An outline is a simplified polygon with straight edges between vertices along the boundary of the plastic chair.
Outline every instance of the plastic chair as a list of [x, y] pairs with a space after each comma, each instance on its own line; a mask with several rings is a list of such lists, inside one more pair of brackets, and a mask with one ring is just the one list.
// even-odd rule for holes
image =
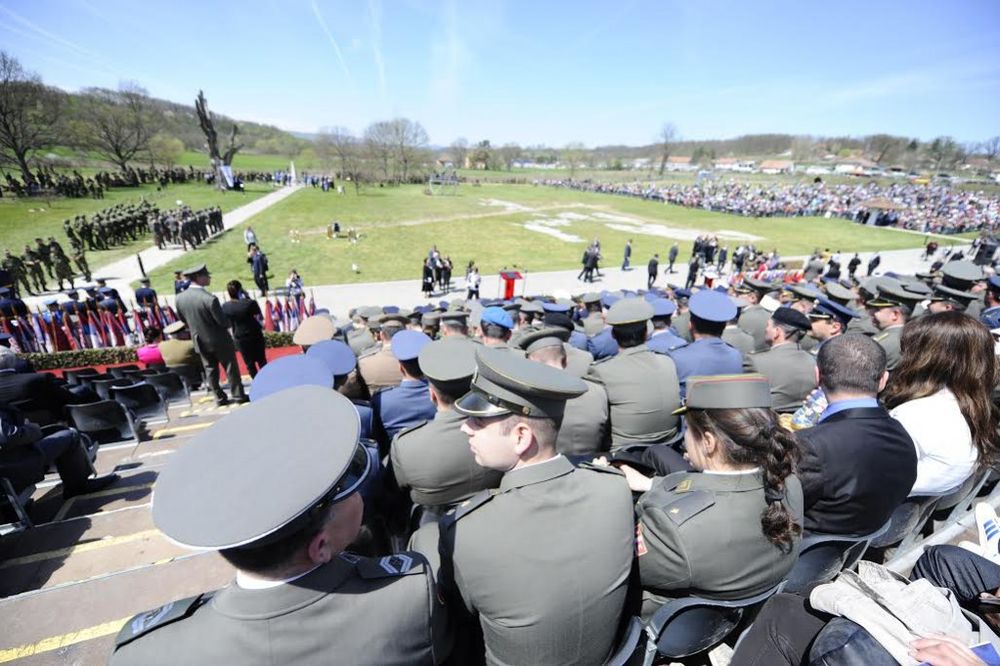
[[852, 568], [862, 557], [872, 540], [886, 532], [890, 526], [888, 522], [882, 528], [870, 534], [861, 536], [851, 536], [814, 533], [803, 536], [797, 561], [788, 575], [783, 591], [794, 593], [800, 592], [814, 584], [829, 582], [843, 570]]
[[144, 369], [139, 370], [138, 375], [144, 377], [152, 375], [161, 374], [169, 371], [166, 365], [158, 364], [154, 365], [151, 365]]
[[196, 390], [205, 383], [205, 379], [202, 367], [189, 365], [168, 365], [167, 370], [176, 373], [188, 387], [189, 391]]
[[101, 435], [113, 432], [117, 435], [117, 439], [108, 441], [115, 441], [132, 439], [138, 444], [139, 440], [137, 431], [131, 416], [121, 404], [113, 400], [103, 400], [98, 402], [76, 405], [68, 405], [67, 409], [71, 422], [80, 432], [85, 433], [99, 440]]
[[5, 477], [0, 477], [0, 535], [21, 531], [33, 527], [33, 523], [27, 512], [27, 505], [35, 489], [34, 485], [29, 486], [20, 492], [16, 492], [9, 480]]
[[627, 627], [626, 632], [615, 651], [605, 663], [605, 666], [625, 666], [630, 663], [638, 647], [643, 634], [644, 625], [639, 617], [632, 617]]
[[112, 398], [111, 389], [114, 386], [124, 386], [134, 383], [129, 379], [110, 377], [112, 378], [103, 378], [90, 380], [91, 387], [102, 400], [108, 400]]
[[108, 373], [115, 377], [122, 378], [126, 377], [129, 371], [139, 371], [140, 369], [137, 365], [131, 364], [113, 367], [108, 368]]
[[188, 387], [176, 373], [168, 371], [161, 374], [147, 375], [144, 379], [145, 382], [154, 387], [168, 408], [171, 405], [186, 402], [189, 407], [193, 407], [193, 403], [191, 397]]
[[755, 611], [772, 596], [782, 590], [784, 581], [762, 593], [742, 600], [712, 600], [696, 597], [690, 597], [673, 600], [660, 607], [646, 623], [647, 640], [643, 665], [650, 666], [658, 654], [674, 660], [695, 656], [702, 656], [720, 644], [739, 627], [745, 616]]
[[888, 527], [883, 534], [871, 541], [870, 547], [880, 549], [895, 545], [903, 541], [913, 534], [918, 533], [933, 511], [935, 505], [940, 498], [950, 493], [909, 497], [894, 511], [890, 518]]
[[131, 414], [132, 418], [148, 422], [160, 418], [164, 420], [169, 420], [167, 405], [158, 392], [151, 384], [144, 382], [123, 386], [112, 386], [110, 390], [115, 401], [121, 404]]

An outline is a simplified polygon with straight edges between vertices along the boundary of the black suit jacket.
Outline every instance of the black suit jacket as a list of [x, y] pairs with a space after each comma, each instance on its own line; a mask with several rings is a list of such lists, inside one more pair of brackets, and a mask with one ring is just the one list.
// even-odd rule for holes
[[873, 532], [883, 526], [896, 508], [908, 495], [916, 478], [916, 449], [906, 430], [881, 407], [848, 409], [834, 414], [815, 426], [797, 433], [803, 449], [799, 469], [799, 477], [802, 483], [805, 509], [804, 529], [808, 532], [861, 535]]
[[262, 338], [262, 328], [256, 317], [262, 316], [259, 306], [256, 301], [249, 299], [241, 299], [235, 301], [231, 300], [222, 305], [222, 310], [231, 324], [234, 338], [240, 340]]

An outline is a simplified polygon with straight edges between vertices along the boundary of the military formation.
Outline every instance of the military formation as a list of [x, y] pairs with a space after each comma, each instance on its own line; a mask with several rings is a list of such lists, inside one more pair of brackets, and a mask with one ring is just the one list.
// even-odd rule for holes
[[[56, 171], [55, 167], [43, 166], [31, 174], [31, 179], [19, 179], [10, 174], [5, 174], [5, 189], [16, 196], [36, 196], [46, 192], [70, 198], [84, 198], [103, 199], [106, 191], [111, 188], [136, 187], [146, 184], [155, 184], [161, 189], [173, 184], [203, 181], [205, 174], [191, 166], [186, 169], [181, 167], [167, 168], [131, 168], [116, 172], [101, 171], [92, 176], [85, 177], [79, 172], [74, 170], [68, 173]], [[0, 188], [1, 196], [4, 188]]]

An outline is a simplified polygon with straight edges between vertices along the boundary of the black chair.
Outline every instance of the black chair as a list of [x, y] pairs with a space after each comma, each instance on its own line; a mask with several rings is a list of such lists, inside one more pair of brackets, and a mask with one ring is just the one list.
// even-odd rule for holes
[[94, 390], [94, 382], [102, 380], [116, 379], [111, 374], [93, 373], [82, 374], [78, 373], [77, 377], [80, 385], [92, 390]]
[[788, 575], [783, 591], [793, 593], [801, 592], [813, 584], [825, 583], [834, 579], [842, 570], [851, 568], [861, 559], [872, 540], [887, 531], [889, 527], [889, 522], [873, 534], [861, 536], [849, 536], [814, 533], [803, 536], [797, 561]]
[[205, 380], [203, 368], [199, 366], [185, 365], [168, 365], [167, 370], [176, 373], [188, 387], [189, 391], [193, 391], [205, 384]]
[[19, 410], [25, 418], [41, 426], [57, 423], [62, 420], [62, 410], [54, 411], [43, 406], [33, 399], [28, 398], [21, 400], [11, 401], [10, 406]]
[[27, 507], [35, 488], [34, 484], [29, 486], [18, 493], [7, 478], [0, 476], [0, 535], [21, 531], [33, 527], [33, 523], [27, 512]]
[[908, 497], [893, 513], [890, 518], [888, 527], [883, 534], [871, 541], [870, 547], [874, 549], [883, 549], [898, 544], [914, 533], [920, 530], [933, 511], [936, 503], [945, 494]]
[[973, 509], [973, 504], [989, 478], [991, 471], [991, 467], [978, 470], [967, 479], [956, 491], [940, 498], [934, 509], [932, 520], [952, 521], [957, 519], [962, 515]]
[[95, 379], [90, 381], [92, 388], [102, 400], [107, 400], [112, 399], [111, 388], [117, 386], [124, 386], [134, 383], [129, 379], [112, 377], [105, 379]]
[[707, 653], [719, 645], [739, 627], [745, 618], [756, 612], [770, 597], [782, 590], [783, 582], [762, 593], [742, 600], [712, 600], [696, 597], [688, 597], [673, 600], [660, 607], [646, 623], [646, 643], [643, 666], [651, 666], [659, 654], [671, 661], [695, 657], [707, 663]]
[[[139, 443], [138, 433], [131, 415], [121, 404], [113, 400], [103, 400], [98, 402], [75, 405], [68, 405], [67, 409], [71, 422], [76, 429], [91, 436], [96, 440], [106, 443], [110, 441], [117, 441], [131, 439]], [[117, 439], [105, 439], [108, 434], [115, 434]]]
[[108, 373], [115, 377], [122, 378], [126, 377], [129, 371], [134, 371], [138, 372], [140, 369], [137, 365], [131, 364], [121, 366], [111, 367], [108, 368]]
[[141, 382], [124, 386], [112, 386], [110, 390], [115, 401], [121, 404], [128, 411], [132, 418], [147, 422], [160, 418], [164, 420], [169, 420], [167, 405], [158, 392], [153, 386], [145, 382]]
[[74, 370], [63, 370], [63, 378], [69, 386], [74, 386], [79, 384], [78, 371]]
[[641, 640], [644, 634], [644, 626], [640, 617], [632, 617], [629, 622], [626, 631], [614, 653], [609, 657], [604, 666], [626, 666], [631, 663], [638, 648]]
[[177, 404], [186, 402], [189, 407], [193, 407], [193, 404], [188, 387], [175, 372], [165, 372], [161, 374], [147, 375], [144, 379], [145, 382], [154, 387], [168, 408], [171, 404]]
[[152, 365], [138, 371], [139, 376], [144, 377], [152, 375], [161, 374], [168, 371], [167, 366], [158, 364], [156, 365]]

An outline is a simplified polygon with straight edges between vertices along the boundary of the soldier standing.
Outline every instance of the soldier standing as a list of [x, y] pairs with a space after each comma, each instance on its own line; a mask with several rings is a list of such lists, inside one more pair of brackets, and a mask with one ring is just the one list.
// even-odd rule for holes
[[76, 242], [71, 241], [72, 251], [72, 258], [77, 268], [83, 275], [85, 281], [90, 282], [92, 277], [89, 265], [86, 259], [83, 244], [80, 240], [74, 241]]
[[49, 246], [43, 242], [41, 238], [35, 238], [35, 251], [44, 266], [49, 278], [54, 279], [53, 264]]
[[54, 261], [56, 277], [58, 284], [58, 288], [60, 291], [64, 290], [63, 283], [64, 280], [68, 281], [70, 288], [75, 288], [73, 276], [73, 272], [69, 259], [58, 244], [54, 246], [59, 250], [52, 253]]
[[40, 293], [46, 291], [45, 276], [42, 267], [42, 263], [39, 254], [27, 244], [25, 244], [23, 259], [25, 265], [29, 276], [32, 280], [36, 289]]
[[28, 281], [26, 268], [23, 260], [19, 257], [12, 254], [11, 250], [7, 247], [1, 266], [10, 273], [12, 286], [16, 288], [19, 283], [27, 294], [34, 295], [31, 289]]

